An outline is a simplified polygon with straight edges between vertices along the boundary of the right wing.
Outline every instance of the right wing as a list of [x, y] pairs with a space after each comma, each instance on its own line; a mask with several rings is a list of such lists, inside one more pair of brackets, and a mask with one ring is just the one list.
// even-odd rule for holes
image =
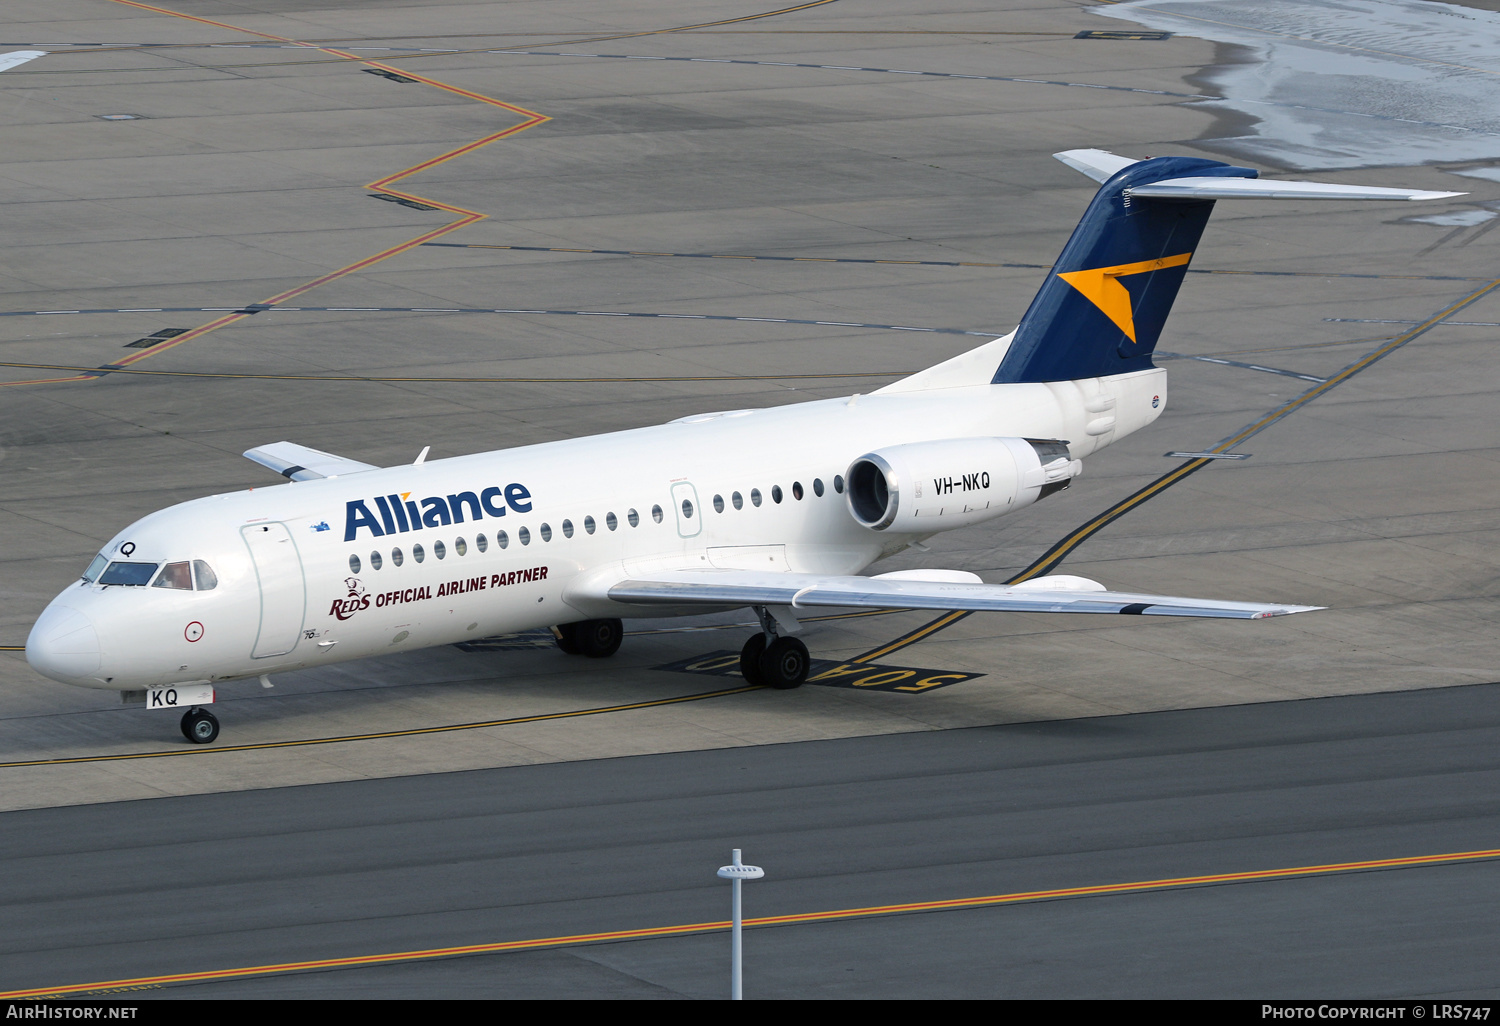
[[249, 450], [243, 453], [245, 457], [293, 481], [327, 478], [379, 469], [375, 466], [335, 455], [287, 441], [281, 441]]
[[[837, 576], [745, 570], [680, 569], [640, 573], [606, 587], [607, 598], [621, 602], [670, 605], [743, 606], [902, 608], [948, 610], [1128, 614], [1257, 619], [1324, 608], [1274, 603], [1236, 602], [1108, 591], [1095, 582], [1075, 577], [1041, 578], [1015, 585], [974, 584], [972, 575], [913, 570], [890, 577]], [[948, 579], [921, 579], [946, 574]]]

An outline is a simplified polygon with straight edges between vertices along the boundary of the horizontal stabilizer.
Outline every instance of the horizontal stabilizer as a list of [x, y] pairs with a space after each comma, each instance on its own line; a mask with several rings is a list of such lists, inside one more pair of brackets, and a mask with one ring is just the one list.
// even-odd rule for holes
[[1255, 198], [1288, 200], [1309, 199], [1346, 200], [1427, 200], [1457, 197], [1468, 193], [1431, 191], [1346, 185], [1316, 182], [1214, 177], [1184, 177], [1131, 187], [1125, 191], [1128, 196], [1141, 198], [1190, 200]]
[[1098, 149], [1077, 149], [1054, 154], [1055, 158], [1096, 181], [1102, 184], [1115, 174], [1138, 161]]
[[37, 58], [48, 55], [48, 51], [28, 50], [18, 50], [0, 54], [0, 72], [8, 70]]
[[281, 441], [249, 450], [243, 453], [245, 457], [272, 470], [293, 481], [300, 481], [333, 477], [379, 469], [375, 466], [335, 455], [287, 441]]
[[607, 597], [614, 601], [649, 604], [722, 606], [787, 606], [797, 609], [816, 607], [905, 608], [945, 610], [1131, 614], [1257, 619], [1323, 608], [1272, 603], [1235, 602], [1092, 590], [1088, 580], [1063, 576], [1049, 590], [1036, 581], [1026, 587], [882, 577], [831, 576], [746, 570], [683, 569], [642, 573], [607, 587]]

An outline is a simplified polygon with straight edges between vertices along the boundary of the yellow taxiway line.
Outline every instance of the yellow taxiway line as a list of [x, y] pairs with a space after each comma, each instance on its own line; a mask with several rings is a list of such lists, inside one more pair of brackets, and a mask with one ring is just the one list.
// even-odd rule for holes
[[443, 733], [580, 717], [652, 708], [738, 694], [761, 689], [761, 685], [744, 685], [726, 689], [661, 699], [501, 719], [361, 734], [216, 747], [197, 747], [169, 750], [22, 761], [0, 762], [0, 768], [11, 768], [119, 761], [127, 760], [277, 749]]

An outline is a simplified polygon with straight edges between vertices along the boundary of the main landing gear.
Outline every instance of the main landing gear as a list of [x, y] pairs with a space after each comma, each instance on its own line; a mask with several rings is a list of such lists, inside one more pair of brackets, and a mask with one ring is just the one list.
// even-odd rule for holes
[[623, 636], [623, 625], [621, 619], [604, 619], [583, 621], [559, 625], [553, 628], [557, 645], [563, 652], [574, 655], [583, 655], [593, 658], [603, 658], [613, 655], [620, 647]]
[[196, 744], [207, 744], [213, 742], [219, 735], [220, 727], [216, 717], [208, 710], [192, 707], [181, 718], [181, 731], [188, 740]]
[[766, 686], [783, 690], [796, 688], [804, 682], [808, 674], [810, 657], [807, 647], [798, 639], [778, 634], [778, 620], [764, 607], [756, 606], [754, 610], [761, 621], [763, 630], [746, 641], [739, 660], [741, 673], [747, 683]]

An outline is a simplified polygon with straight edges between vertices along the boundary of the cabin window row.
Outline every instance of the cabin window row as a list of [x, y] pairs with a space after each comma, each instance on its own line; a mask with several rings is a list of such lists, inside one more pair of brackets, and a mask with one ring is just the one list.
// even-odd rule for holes
[[[745, 497], [738, 491], [734, 491], [728, 501], [728, 505], [732, 505], [736, 511], [744, 508]], [[749, 493], [749, 501], [752, 507], [762, 506], [763, 496], [759, 489], [753, 487]], [[714, 494], [712, 504], [716, 513], [723, 513], [726, 508], [726, 502], [722, 494]], [[804, 499], [804, 487], [800, 481], [794, 481], [791, 488], [792, 497], [798, 501]], [[778, 484], [771, 488], [770, 496], [774, 504], [781, 504], [784, 499], [784, 492]], [[812, 484], [813, 495], [820, 498], [825, 494], [824, 482], [819, 478], [814, 478]], [[841, 475], [834, 475], [833, 488], [835, 492], [842, 494], [844, 489], [844, 482]], [[692, 512], [690, 500], [683, 500], [683, 514], [690, 519]]]
[[[410, 558], [417, 563], [423, 563], [429, 554], [421, 543], [411, 545]], [[435, 559], [441, 560], [447, 557], [448, 548], [443, 541], [434, 541], [430, 552]], [[373, 570], [381, 570], [386, 559], [379, 550], [369, 553], [369, 567]], [[554, 533], [551, 524], [543, 522], [536, 530], [542, 542], [551, 542]], [[402, 566], [408, 556], [400, 547], [392, 549], [388, 557], [394, 566]], [[507, 549], [511, 541], [508, 532], [502, 530], [495, 533], [494, 544], [501, 550]], [[595, 534], [599, 526], [594, 517], [585, 515], [581, 524], [583, 531], [589, 535]], [[523, 526], [516, 531], [516, 540], [523, 546], [531, 544], [532, 536], [529, 527]], [[612, 510], [604, 518], [604, 528], [612, 532], [619, 528], [620, 520]], [[643, 519], [636, 509], [630, 508], [623, 519], [632, 527], [638, 527]], [[573, 538], [577, 529], [571, 519], [564, 519], [560, 526], [563, 537]], [[468, 544], [463, 537], [454, 540], [452, 550], [459, 557], [468, 553]], [[480, 553], [486, 552], [490, 543], [486, 535], [482, 533], [475, 537], [474, 546]], [[359, 574], [364, 564], [358, 554], [350, 554], [349, 565], [352, 573]], [[664, 519], [664, 511], [659, 504], [652, 507], [650, 517], [659, 525]]]
[[[378, 571], [383, 568], [386, 557], [376, 549], [368, 557], [370, 569]], [[411, 545], [410, 558], [417, 563], [425, 562], [427, 551], [421, 543]], [[390, 551], [389, 559], [394, 566], [402, 566], [407, 557], [403, 549], [398, 547]], [[447, 546], [440, 540], [432, 543], [432, 556], [439, 561], [447, 557]], [[588, 535], [595, 534], [599, 526], [592, 516], [584, 516], [581, 529]], [[561, 532], [565, 538], [573, 538], [577, 530], [571, 518], [561, 521]], [[508, 533], [502, 530], [495, 533], [495, 544], [501, 550], [508, 548], [510, 541]], [[553, 535], [551, 524], [543, 522], [537, 532], [543, 542], [551, 542]], [[352, 574], [362, 573], [363, 562], [358, 554], [350, 554], [349, 565]], [[459, 537], [453, 542], [453, 551], [460, 557], [467, 554], [468, 546], [465, 538]], [[619, 520], [612, 510], [604, 518], [604, 526], [611, 532], [618, 530]], [[524, 526], [517, 530], [517, 541], [523, 546], [531, 544], [531, 531]], [[625, 519], [631, 527], [638, 527], [642, 519], [636, 509], [628, 509]], [[736, 510], [743, 509], [745, 498], [738, 490], [731, 494], [729, 502]], [[763, 496], [758, 488], [752, 488], [748, 496], [752, 507], [762, 506]], [[482, 533], [475, 537], [475, 546], [481, 554], [489, 548], [488, 537]], [[793, 498], [799, 501], [805, 497], [804, 487], [800, 481], [794, 481], [791, 490]], [[664, 511], [658, 503], [649, 512], [654, 523], [661, 524], [664, 519]], [[816, 497], [825, 495], [825, 485], [819, 477], [812, 481], [812, 491]], [[771, 499], [776, 505], [784, 501], [784, 494], [780, 486], [776, 485], [771, 488]], [[726, 507], [722, 494], [715, 494], [712, 501], [716, 512], [723, 513]], [[842, 475], [834, 475], [833, 490], [841, 494], [845, 488]], [[690, 519], [693, 514], [692, 501], [684, 499], [683, 516]]]

